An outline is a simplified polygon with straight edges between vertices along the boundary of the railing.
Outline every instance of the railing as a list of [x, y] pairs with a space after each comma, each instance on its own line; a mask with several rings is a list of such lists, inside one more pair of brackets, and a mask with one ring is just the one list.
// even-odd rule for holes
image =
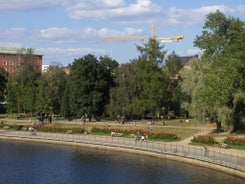
[[234, 155], [212, 150], [209, 150], [198, 147], [184, 146], [171, 143], [166, 143], [147, 141], [137, 141], [131, 138], [116, 137], [102, 136], [79, 134], [72, 134], [50, 133], [38, 132], [18, 131], [4, 130], [0, 130], [0, 136], [11, 137], [27, 138], [32, 139], [41, 139], [57, 141], [72, 142], [88, 144], [100, 145], [105, 146], [117, 147], [130, 149], [147, 151], [162, 154], [184, 157], [211, 163], [234, 169], [240, 171], [245, 172], [245, 156]]

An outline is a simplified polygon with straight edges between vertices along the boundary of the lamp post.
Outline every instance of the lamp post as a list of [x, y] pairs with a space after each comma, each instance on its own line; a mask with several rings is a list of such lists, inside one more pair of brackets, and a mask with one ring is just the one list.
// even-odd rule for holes
[[162, 124], [164, 127], [165, 123], [165, 107], [162, 107], [163, 113], [163, 122]]

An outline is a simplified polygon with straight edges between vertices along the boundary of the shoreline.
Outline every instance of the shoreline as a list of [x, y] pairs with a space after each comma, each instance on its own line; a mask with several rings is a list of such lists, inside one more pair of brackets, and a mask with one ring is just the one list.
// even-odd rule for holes
[[105, 145], [99, 145], [82, 143], [63, 141], [48, 140], [42, 139], [33, 139], [29, 138], [13, 137], [4, 137], [0, 136], [0, 140], [7, 140], [12, 141], [27, 142], [40, 143], [47, 144], [62, 145], [69, 146], [82, 147], [86, 147], [96, 149], [102, 149], [107, 150], [118, 151], [127, 153], [138, 154], [154, 157], [163, 158], [184, 163], [195, 165], [215, 170], [236, 176], [245, 179], [245, 172], [240, 171], [223, 166], [218, 165], [211, 163], [198, 160], [184, 157], [165, 154], [154, 153], [149, 151], [138, 150], [120, 147], [120, 146], [116, 147]]

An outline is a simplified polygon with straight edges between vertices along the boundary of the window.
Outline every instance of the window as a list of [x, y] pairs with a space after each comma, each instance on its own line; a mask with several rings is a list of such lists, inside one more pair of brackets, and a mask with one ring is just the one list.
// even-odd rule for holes
[[14, 60], [11, 60], [10, 65], [14, 66], [12, 65], [14, 65]]
[[3, 66], [4, 64], [5, 66], [9, 64], [8, 63], [5, 59], [3, 62]]

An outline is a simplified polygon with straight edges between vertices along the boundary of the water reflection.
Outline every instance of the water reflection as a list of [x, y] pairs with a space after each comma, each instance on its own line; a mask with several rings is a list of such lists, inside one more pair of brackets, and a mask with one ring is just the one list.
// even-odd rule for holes
[[115, 184], [113, 183], [122, 184], [133, 184], [137, 183], [144, 184], [164, 184], [171, 184], [186, 183], [190, 184], [197, 183], [203, 184], [210, 183], [218, 184], [235, 183], [237, 184], [245, 182], [243, 180], [226, 174], [204, 168], [153, 157], [103, 150], [89, 148], [71, 147], [53, 145], [12, 142], [5, 142], [1, 141], [0, 144], [1, 155], [0, 160], [0, 170], [5, 171], [0, 173], [0, 183], [9, 183], [13, 184], [22, 183], [49, 183], [56, 184], [69, 183]]

